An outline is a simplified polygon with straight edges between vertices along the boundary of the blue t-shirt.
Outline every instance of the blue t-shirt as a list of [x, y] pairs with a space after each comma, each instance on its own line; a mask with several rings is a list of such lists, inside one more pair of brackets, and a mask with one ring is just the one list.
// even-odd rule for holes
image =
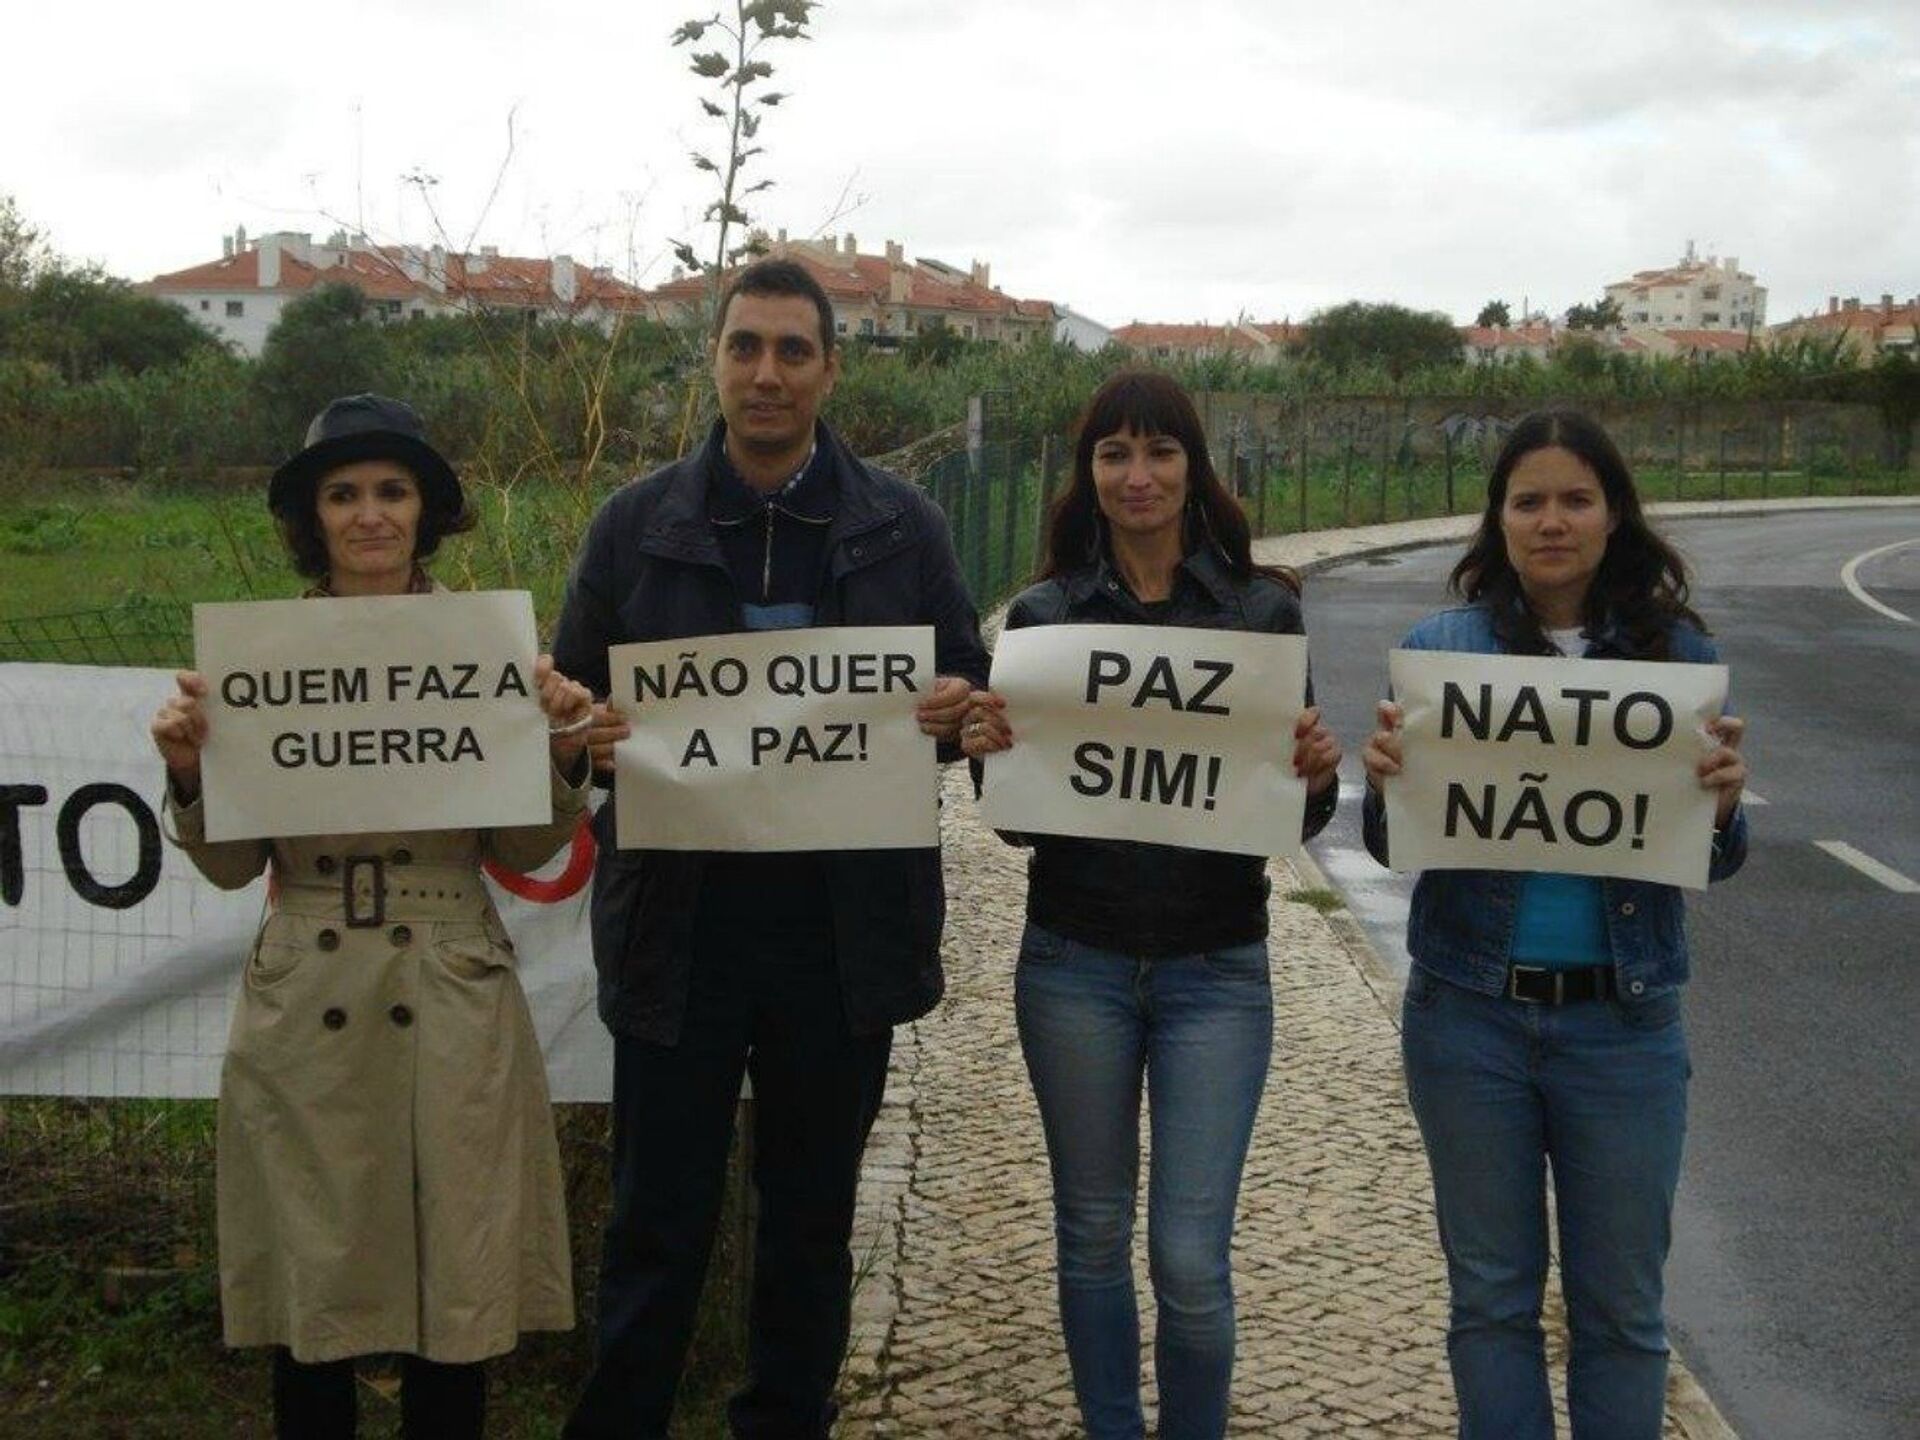
[[1541, 872], [1525, 874], [1521, 887], [1511, 957], [1517, 963], [1560, 969], [1607, 963], [1611, 957], [1604, 912], [1604, 894], [1601, 882], [1593, 877]]
[[[1611, 957], [1605, 922], [1603, 886], [1597, 878], [1536, 871], [1525, 876], [1521, 886], [1511, 958], [1514, 962], [1557, 969], [1607, 963]], [[1548, 637], [1564, 655], [1583, 655], [1587, 646], [1579, 629], [1549, 630]]]

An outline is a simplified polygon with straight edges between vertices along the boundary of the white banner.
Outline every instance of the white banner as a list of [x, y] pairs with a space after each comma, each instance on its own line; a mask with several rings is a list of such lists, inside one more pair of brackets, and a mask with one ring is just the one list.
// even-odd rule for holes
[[[148, 720], [174, 685], [171, 671], [0, 663], [0, 1094], [209, 1097], [216, 1092], [234, 994], [267, 901], [264, 880], [235, 893], [215, 889], [159, 832], [163, 770], [147, 734]], [[584, 833], [533, 881], [509, 875], [493, 887], [516, 948], [555, 1099], [605, 1101], [611, 1093], [611, 1039], [597, 1018], [587, 914], [593, 836]]]
[[1715, 798], [1698, 783], [1697, 762], [1716, 743], [1705, 726], [1722, 712], [1729, 683], [1725, 666], [1397, 650], [1390, 656], [1391, 689], [1403, 709], [1403, 772], [1384, 785], [1391, 863], [1394, 869], [1465, 868], [1556, 872], [1648, 880], [1701, 889], [1707, 882]]
[[981, 813], [990, 825], [1001, 830], [1132, 840], [1259, 855], [1291, 853], [1299, 848], [1305, 798], [1304, 782], [1293, 773], [1294, 728], [1305, 703], [1307, 644], [1303, 636], [1137, 625], [1046, 625], [1003, 632], [995, 648], [990, 685], [1004, 699], [1014, 744], [986, 761]]
[[546, 727], [532, 676], [537, 649], [530, 596], [522, 590], [194, 605], [196, 667], [208, 678], [209, 737], [202, 759], [208, 837], [212, 840], [541, 824], [552, 817]]
[[608, 653], [613, 698], [625, 713], [633, 733], [616, 747], [616, 830], [621, 848], [742, 851], [931, 847], [938, 843], [936, 742], [920, 732], [914, 710], [934, 682], [932, 627], [826, 627], [613, 646]]

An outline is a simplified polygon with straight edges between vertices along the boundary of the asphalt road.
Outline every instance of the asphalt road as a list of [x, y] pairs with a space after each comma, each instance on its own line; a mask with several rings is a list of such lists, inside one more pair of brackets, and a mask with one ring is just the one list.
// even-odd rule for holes
[[[1695, 568], [1694, 597], [1732, 671], [1733, 709], [1747, 718], [1754, 805], [1750, 860], [1734, 880], [1688, 900], [1693, 966], [1686, 1019], [1694, 1064], [1688, 1152], [1669, 1273], [1669, 1316], [1678, 1348], [1743, 1440], [1886, 1440], [1920, 1435], [1920, 894], [1899, 892], [1818, 846], [1837, 840], [1912, 883], [1920, 876], [1920, 509], [1788, 513], [1673, 521], [1664, 528]], [[1348, 751], [1342, 783], [1359, 784], [1358, 753], [1385, 682], [1385, 655], [1416, 619], [1445, 603], [1442, 585], [1459, 548], [1451, 545], [1351, 563], [1310, 577], [1305, 595], [1317, 694]], [[1388, 959], [1403, 965], [1407, 880], [1380, 870], [1360, 847], [1356, 803], [1346, 805], [1312, 849]], [[1842, 584], [1846, 562], [1871, 551], [1852, 577], [1868, 599], [1910, 618], [1904, 622], [1870, 607]]]

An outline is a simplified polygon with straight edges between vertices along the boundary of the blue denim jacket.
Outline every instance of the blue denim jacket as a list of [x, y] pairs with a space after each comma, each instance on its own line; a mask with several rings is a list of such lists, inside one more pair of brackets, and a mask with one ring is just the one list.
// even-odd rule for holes
[[[1414, 962], [1453, 983], [1491, 995], [1505, 988], [1523, 873], [1460, 869], [1422, 871], [1415, 885], [1406, 944]], [[1609, 878], [1602, 880], [1607, 931], [1620, 994], [1637, 1000], [1677, 987], [1689, 976], [1683, 894], [1678, 887], [1651, 882]], [[1417, 624], [1401, 648], [1486, 654], [1503, 653], [1487, 609], [1477, 604], [1442, 611]], [[1715, 882], [1734, 874], [1745, 860], [1748, 834], [1744, 808], [1737, 808], [1725, 828], [1715, 832], [1708, 877]], [[1695, 627], [1682, 623], [1670, 635], [1671, 658], [1678, 662], [1713, 663], [1718, 659], [1713, 643]], [[1365, 842], [1376, 860], [1387, 863], [1387, 822], [1383, 799], [1369, 787], [1363, 809]], [[1587, 655], [1606, 658], [1634, 658], [1612, 625], [1588, 641]]]

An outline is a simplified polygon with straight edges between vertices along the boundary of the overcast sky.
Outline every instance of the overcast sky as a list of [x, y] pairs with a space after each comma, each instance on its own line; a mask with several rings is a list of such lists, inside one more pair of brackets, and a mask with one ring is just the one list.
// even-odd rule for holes
[[[1009, 294], [1060, 301], [1105, 322], [1295, 318], [1352, 297], [1440, 309], [1465, 323], [1491, 297], [1559, 312], [1636, 270], [1674, 262], [1690, 237], [1704, 254], [1734, 255], [1768, 287], [1770, 321], [1825, 306], [1825, 296], [1920, 293], [1920, 4], [1912, 0], [1619, 0], [1603, 5], [1403, 0], [830, 0], [815, 12], [812, 41], [768, 48], [787, 102], [767, 114], [753, 213], [771, 229], [853, 231], [865, 253], [890, 240], [957, 265], [980, 258]], [[9, 80], [0, 90], [0, 185], [62, 253], [137, 280], [218, 257], [223, 232], [362, 228], [379, 240], [498, 245], [506, 254], [565, 252], [656, 284], [670, 275], [669, 238], [692, 236], [709, 191], [686, 157], [712, 138], [697, 103], [705, 88], [666, 39], [696, 0], [392, 0], [303, 4], [84, 0], [9, 15]]]

